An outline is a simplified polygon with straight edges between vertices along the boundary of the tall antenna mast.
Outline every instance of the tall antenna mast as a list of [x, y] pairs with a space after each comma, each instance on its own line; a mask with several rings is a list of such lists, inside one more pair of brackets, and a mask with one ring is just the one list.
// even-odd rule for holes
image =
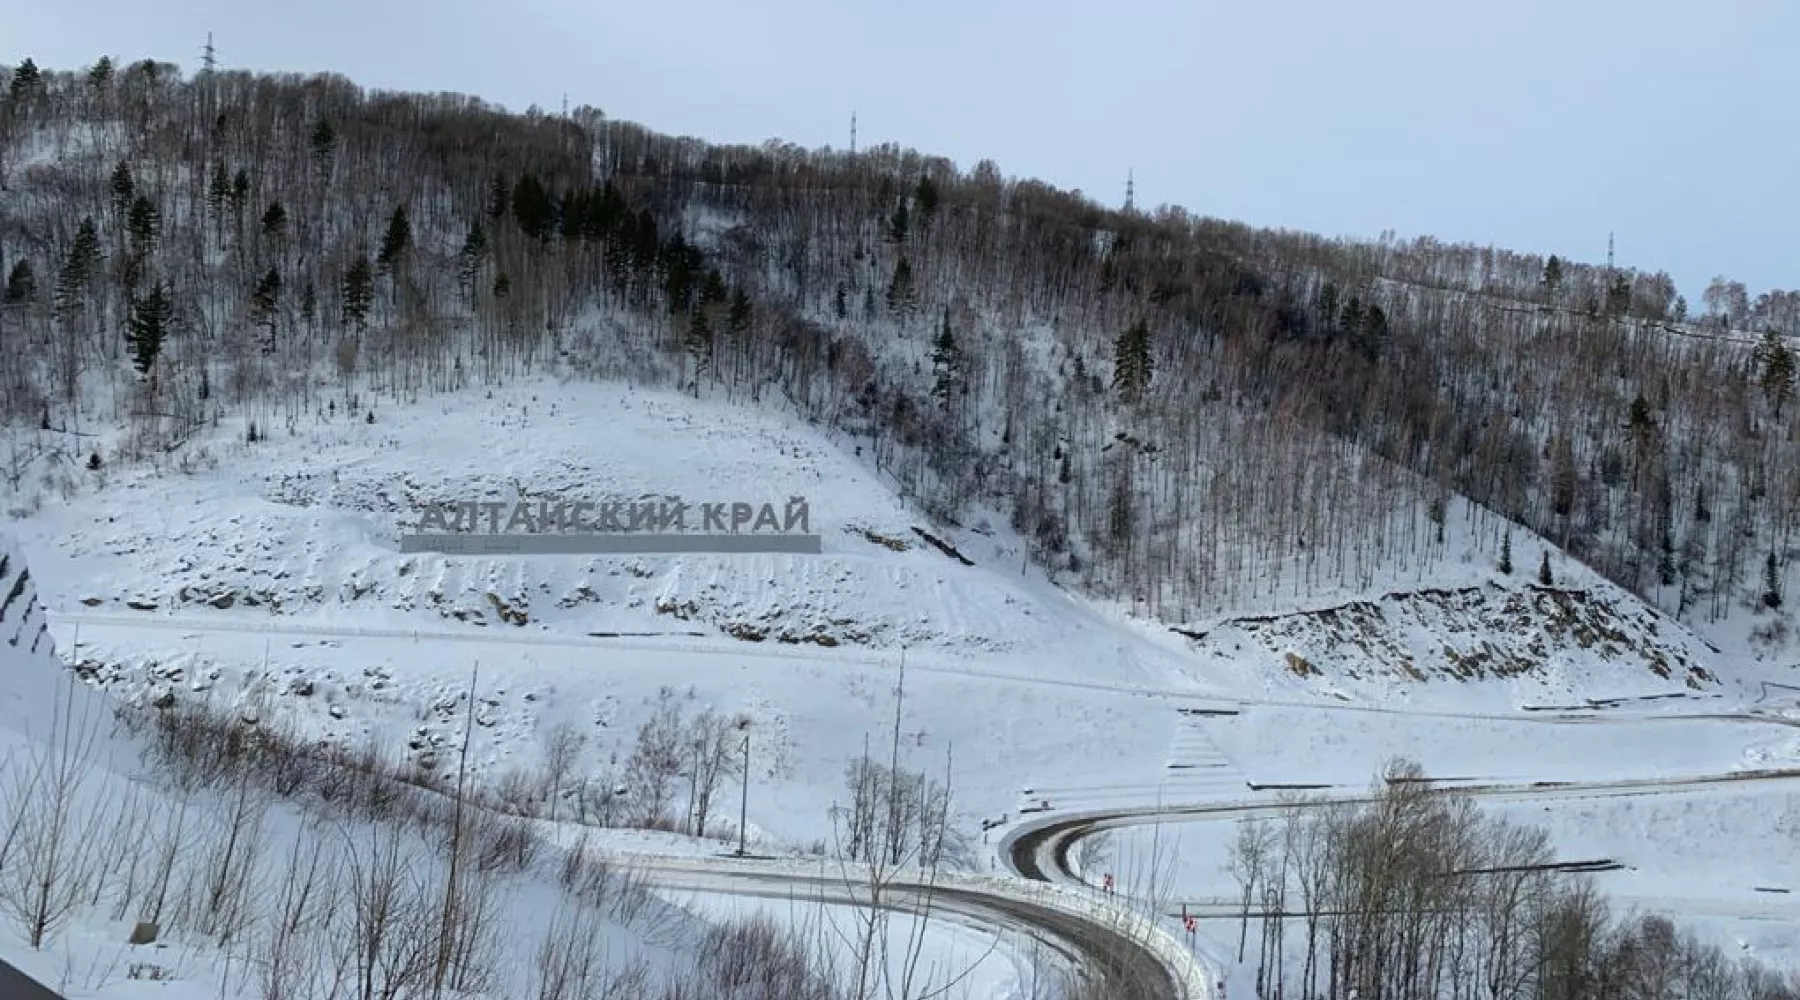
[[565, 91], [562, 95], [562, 118], [567, 119], [569, 115], [568, 102], [568, 96]]
[[216, 52], [213, 42], [213, 34], [209, 31], [207, 35], [207, 40], [202, 53], [202, 59], [203, 71], [210, 74], [216, 69]]
[[1125, 203], [1124, 207], [1126, 211], [1130, 211], [1134, 209], [1134, 198], [1135, 194], [1134, 175], [1133, 171], [1128, 168], [1128, 174]]
[[857, 132], [857, 119], [856, 114], [853, 110], [851, 117], [850, 144], [850, 155], [856, 154]]
[[1614, 234], [1609, 231], [1608, 244], [1607, 268], [1609, 279], [1615, 271], [1614, 260]]

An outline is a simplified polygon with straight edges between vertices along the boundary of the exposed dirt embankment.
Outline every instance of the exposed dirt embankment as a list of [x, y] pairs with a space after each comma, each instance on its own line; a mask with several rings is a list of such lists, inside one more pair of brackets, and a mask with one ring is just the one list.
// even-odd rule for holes
[[1192, 646], [1204, 654], [1250, 661], [1245, 667], [1303, 686], [1335, 691], [1452, 682], [1515, 681], [1553, 691], [1679, 686], [1702, 692], [1720, 683], [1708, 669], [1706, 648], [1690, 632], [1625, 595], [1580, 589], [1490, 583], [1479, 586], [1390, 592], [1379, 597], [1283, 615], [1237, 617], [1205, 632], [1185, 630]]

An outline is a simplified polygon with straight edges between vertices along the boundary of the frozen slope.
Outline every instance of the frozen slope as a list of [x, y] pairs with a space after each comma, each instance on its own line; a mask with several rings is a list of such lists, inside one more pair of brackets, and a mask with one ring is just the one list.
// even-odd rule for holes
[[[543, 378], [485, 395], [470, 393], [408, 408], [380, 409], [373, 424], [343, 414], [275, 432], [253, 446], [229, 427], [193, 449], [192, 474], [136, 469], [88, 477], [91, 490], [20, 525], [48, 583], [45, 599], [63, 611], [188, 613], [227, 610], [249, 619], [285, 618], [419, 629], [480, 627], [576, 635], [601, 632], [661, 634], [894, 653], [900, 646], [953, 658], [1030, 664], [1032, 673], [1145, 684], [1177, 681], [1171, 658], [1121, 657], [1118, 637], [1094, 628], [1067, 597], [1021, 581], [1021, 564], [1004, 531], [973, 524], [957, 543], [971, 567], [938, 550], [913, 530], [930, 524], [904, 505], [851, 453], [778, 413], [720, 405], [609, 384], [565, 384]], [[823, 555], [473, 557], [398, 553], [398, 536], [419, 518], [422, 504], [550, 496], [595, 500], [677, 497], [693, 506], [709, 502], [771, 503], [779, 512], [791, 496], [808, 500], [810, 530], [823, 536]]]

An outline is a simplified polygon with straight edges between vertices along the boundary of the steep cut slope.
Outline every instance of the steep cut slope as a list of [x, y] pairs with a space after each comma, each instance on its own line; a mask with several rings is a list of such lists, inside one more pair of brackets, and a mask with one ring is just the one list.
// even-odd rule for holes
[[1502, 577], [1455, 588], [1418, 588], [1288, 614], [1234, 617], [1207, 631], [1188, 631], [1191, 647], [1204, 657], [1234, 662], [1271, 689], [1294, 688], [1350, 699], [1468, 698], [1468, 688], [1487, 688], [1489, 695], [1505, 692], [1520, 707], [1621, 698], [1715, 696], [1722, 690], [1715, 654], [1688, 630], [1588, 573], [1579, 585], [1541, 585]]
[[[1039, 676], [1075, 673], [1089, 680], [1161, 684], [1174, 673], [1129, 665], [1119, 674], [1118, 638], [1073, 612], [1075, 602], [1020, 575], [1024, 557], [1004, 528], [976, 523], [947, 541], [922, 513], [905, 508], [871, 470], [820, 433], [765, 410], [721, 405], [615, 385], [535, 379], [484, 395], [466, 393], [433, 405], [382, 410], [374, 423], [349, 415], [246, 445], [226, 428], [204, 444], [216, 464], [184, 476], [135, 468], [26, 523], [56, 606], [93, 615], [217, 614], [323, 621], [372, 627], [679, 638], [867, 649], [890, 655], [902, 647], [950, 656], [1030, 657], [1053, 648], [1068, 656], [1034, 663]], [[806, 499], [808, 530], [823, 537], [821, 554], [475, 555], [400, 552], [398, 540], [421, 520], [422, 505], [548, 497], [570, 500], [677, 498], [685, 503], [742, 502], [781, 510], [793, 496]]]
[[111, 732], [112, 700], [75, 680], [60, 660], [39, 593], [39, 581], [12, 536], [0, 533], [0, 742], [21, 761], [41, 751], [48, 741], [73, 727], [78, 733], [68, 733], [88, 745], [96, 765], [121, 775], [137, 771], [136, 744], [119, 733]]
[[40, 666], [55, 662], [54, 647], [49, 635], [49, 626], [37, 597], [37, 589], [21, 554], [8, 536], [0, 536], [0, 595], [0, 626], [4, 626], [4, 636], [8, 651], [0, 654], [8, 657], [8, 671], [34, 669], [25, 665], [34, 659]]

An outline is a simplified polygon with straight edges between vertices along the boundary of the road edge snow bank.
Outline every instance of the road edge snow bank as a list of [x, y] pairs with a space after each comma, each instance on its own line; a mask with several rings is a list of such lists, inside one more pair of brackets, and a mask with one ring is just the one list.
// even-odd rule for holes
[[[1047, 881], [943, 871], [931, 873], [910, 869], [887, 874], [891, 888], [912, 892], [953, 891], [1049, 910], [1097, 927], [1136, 946], [1165, 970], [1180, 1000], [1213, 1000], [1208, 971], [1169, 933], [1144, 916], [1089, 891]], [[827, 859], [753, 859], [685, 857], [617, 851], [608, 856], [617, 863], [647, 873], [686, 873], [780, 879], [790, 882], [844, 886], [849, 895], [869, 883], [869, 868]]]

